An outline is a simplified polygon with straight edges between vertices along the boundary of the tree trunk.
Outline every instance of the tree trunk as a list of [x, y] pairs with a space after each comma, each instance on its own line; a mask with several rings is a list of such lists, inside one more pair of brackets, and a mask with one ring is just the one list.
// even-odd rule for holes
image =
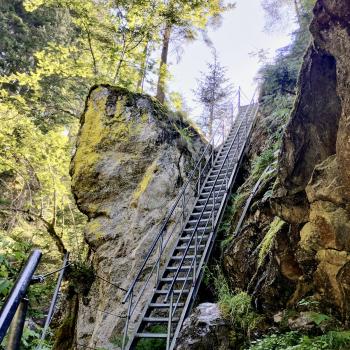
[[137, 91], [143, 92], [144, 86], [144, 82], [146, 75], [147, 64], [148, 58], [148, 50], [149, 42], [148, 40], [145, 46], [143, 54], [144, 54], [143, 61], [142, 59], [140, 70], [140, 74], [139, 79], [137, 85]]
[[213, 131], [214, 117], [214, 105], [211, 105], [210, 110], [208, 126], [208, 138], [210, 141], [213, 135]]
[[298, 1], [296, 0], [294, 0], [294, 4], [296, 15], [298, 22], [298, 23], [301, 28], [302, 24], [302, 21], [300, 9], [298, 3]]
[[167, 23], [164, 30], [163, 39], [162, 51], [161, 56], [161, 60], [160, 64], [158, 81], [156, 98], [157, 98], [159, 102], [164, 103], [165, 97], [165, 87], [166, 73], [166, 69], [168, 54], [169, 46], [171, 31], [171, 24]]

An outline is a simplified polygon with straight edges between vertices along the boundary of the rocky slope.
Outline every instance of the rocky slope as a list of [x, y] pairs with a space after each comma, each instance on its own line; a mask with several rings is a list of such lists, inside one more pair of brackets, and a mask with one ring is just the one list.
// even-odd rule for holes
[[74, 194], [80, 210], [88, 216], [89, 221], [85, 230], [85, 238], [89, 248], [89, 259], [95, 275], [94, 282], [78, 295], [75, 337], [79, 348], [98, 347], [113, 348], [113, 342], [118, 344], [124, 326], [125, 306], [120, 303], [125, 293], [118, 288], [127, 289], [139, 267], [167, 211], [170, 206], [204, 144], [199, 134], [179, 116], [169, 112], [151, 98], [140, 94], [132, 94], [125, 90], [109, 86], [96, 86], [90, 91], [81, 123], [76, 150], [71, 166], [71, 172]]

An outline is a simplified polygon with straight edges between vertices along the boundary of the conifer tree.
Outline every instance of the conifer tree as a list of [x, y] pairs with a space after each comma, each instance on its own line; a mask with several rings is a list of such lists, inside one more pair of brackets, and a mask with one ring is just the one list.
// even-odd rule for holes
[[231, 116], [231, 110], [232, 85], [226, 75], [226, 68], [221, 65], [218, 59], [217, 52], [213, 50], [212, 62], [207, 63], [207, 72], [201, 72], [202, 78], [197, 80], [197, 89], [194, 91], [198, 102], [202, 106], [203, 110], [202, 114], [199, 119], [199, 123], [210, 140], [212, 136], [216, 125], [222, 121], [225, 123]]

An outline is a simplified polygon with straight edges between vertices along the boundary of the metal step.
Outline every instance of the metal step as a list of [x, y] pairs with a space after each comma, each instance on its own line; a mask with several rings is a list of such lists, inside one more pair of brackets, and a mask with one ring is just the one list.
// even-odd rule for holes
[[[202, 234], [203, 232], [205, 233], [209, 233], [211, 232], [211, 228], [209, 227], [204, 228], [202, 227], [198, 227], [196, 231], [199, 233], [197, 234]], [[190, 234], [194, 232], [194, 227], [186, 227], [183, 231], [183, 233], [186, 233], [186, 235], [181, 236], [183, 237], [187, 236], [187, 232], [189, 234]]]
[[222, 185], [220, 184], [225, 183], [225, 178], [219, 179], [213, 178], [215, 179], [208, 179], [205, 184], [207, 186], [211, 186], [209, 185], [213, 186], [214, 184], [218, 185]]
[[[157, 308], [161, 309], [166, 308], [164, 309], [169, 308], [170, 308], [170, 303], [150, 303], [149, 306], [151, 308]], [[179, 303], [178, 302], [177, 307], [183, 307], [184, 305], [184, 303]]]
[[[207, 203], [207, 205], [205, 206], [204, 205], [197, 202], [194, 208], [193, 207], [194, 212], [195, 210], [199, 210], [200, 212], [205, 208], [206, 210], [205, 212], [211, 211], [213, 209], [213, 205], [211, 203]], [[219, 208], [220, 207], [219, 203], [215, 205], [215, 209]]]
[[[166, 323], [170, 320], [169, 319], [168, 317], [145, 317], [141, 320], [144, 322], [153, 323]], [[179, 320], [179, 318], [178, 317], [174, 317], [173, 319], [172, 317], [172, 322], [178, 322]]]
[[[182, 255], [180, 256], [173, 256], [172, 255], [171, 260], [182, 260], [183, 256]], [[184, 259], [184, 260], [193, 259], [194, 259], [194, 255], [186, 255]], [[202, 255], [197, 255], [197, 258], [200, 258], [201, 256]]]
[[202, 218], [200, 221], [196, 220], [189, 220], [188, 223], [189, 226], [196, 226], [198, 222], [199, 226], [198, 224], [199, 228], [200, 226], [202, 227], [206, 225], [207, 225], [207, 223], [211, 221], [211, 218]]
[[[165, 271], [169, 271], [173, 272], [178, 270], [178, 266], [168, 266]], [[188, 265], [189, 266], [182, 266], [180, 269], [180, 271], [187, 271], [192, 268], [194, 267], [192, 267]]]
[[202, 211], [200, 212], [196, 212], [191, 214], [190, 216], [190, 220], [193, 219], [197, 220], [201, 217], [203, 219], [207, 219], [207, 218], [212, 216], [213, 215], [212, 211], [208, 211], [202, 212]]
[[[187, 246], [187, 245], [183, 246], [178, 246], [174, 249], [179, 250], [183, 250], [187, 249]], [[199, 245], [198, 244], [197, 249], [204, 249], [205, 247], [205, 245], [201, 245], [203, 244]], [[195, 245], [192, 245], [188, 247], [190, 249], [195, 249]]]
[[[178, 290], [173, 290], [173, 293], [176, 294], [188, 294], [190, 290], [186, 289], [182, 290], [182, 289]], [[155, 292], [153, 293], [157, 294], [164, 295], [168, 294], [168, 290], [155, 290]]]
[[165, 338], [165, 339], [167, 338], [167, 334], [159, 333], [150, 333], [146, 332], [148, 333], [137, 333], [136, 332], [135, 337], [140, 338]]
[[[183, 241], [188, 241], [192, 238], [189, 236], [185, 236], [187, 237], [181, 237], [180, 240]], [[202, 241], [206, 240], [205, 241], [209, 238], [209, 235], [206, 235], [202, 237], [201, 236], [199, 237], [203, 240]], [[194, 238], [193, 239], [194, 241]]]
[[[188, 277], [177, 277], [175, 280], [176, 282], [174, 283], [183, 282], [192, 282], [192, 280], [190, 276]], [[172, 283], [174, 280], [175, 279], [171, 277], [168, 278], [161, 278], [160, 280], [161, 282]]]

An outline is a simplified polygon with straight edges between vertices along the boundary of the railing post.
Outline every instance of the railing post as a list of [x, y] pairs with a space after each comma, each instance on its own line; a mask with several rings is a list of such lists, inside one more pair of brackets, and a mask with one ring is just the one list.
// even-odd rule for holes
[[201, 164], [199, 167], [198, 182], [197, 193], [199, 198], [201, 186]]
[[185, 221], [185, 193], [184, 191], [182, 198], [182, 226], [184, 225]]
[[129, 298], [129, 300], [127, 312], [126, 321], [125, 325], [123, 338], [122, 345], [122, 350], [125, 350], [125, 346], [126, 346], [128, 334], [128, 329], [130, 317], [132, 305], [133, 293], [133, 291], [131, 291]]
[[216, 193], [215, 185], [214, 184], [213, 195], [213, 203], [212, 218], [212, 231], [214, 231], [215, 227], [215, 210], [214, 210], [216, 205], [215, 201], [215, 197]]
[[21, 339], [25, 322], [29, 301], [27, 297], [25, 297], [21, 299], [21, 300], [14, 317], [12, 321], [11, 326], [9, 332], [9, 337], [8, 341], [7, 350], [19, 350], [20, 348]]
[[172, 290], [170, 297], [169, 311], [168, 326], [167, 339], [166, 350], [169, 350], [170, 348], [171, 340], [172, 322], [173, 303], [173, 297], [174, 293]]
[[[50, 324], [52, 318], [59, 293], [61, 285], [65, 271], [65, 268], [68, 262], [69, 256], [69, 252], [66, 252], [64, 256], [62, 268], [59, 274], [56, 285], [54, 293], [49, 309], [46, 319], [45, 323], [41, 336], [41, 341], [42, 343], [45, 339], [47, 330]], [[39, 350], [42, 348], [42, 344], [40, 343], [36, 349]]]
[[197, 267], [197, 256], [198, 234], [198, 229], [196, 229], [195, 234], [194, 251], [194, 259], [193, 274], [192, 279], [193, 277], [193, 286], [195, 286], [196, 279]]
[[163, 232], [160, 238], [159, 252], [157, 265], [156, 280], [155, 288], [156, 290], [159, 281], [160, 273], [160, 266], [161, 258], [163, 251]]
[[238, 90], [238, 108], [242, 107], [241, 106], [241, 87], [239, 87]]

